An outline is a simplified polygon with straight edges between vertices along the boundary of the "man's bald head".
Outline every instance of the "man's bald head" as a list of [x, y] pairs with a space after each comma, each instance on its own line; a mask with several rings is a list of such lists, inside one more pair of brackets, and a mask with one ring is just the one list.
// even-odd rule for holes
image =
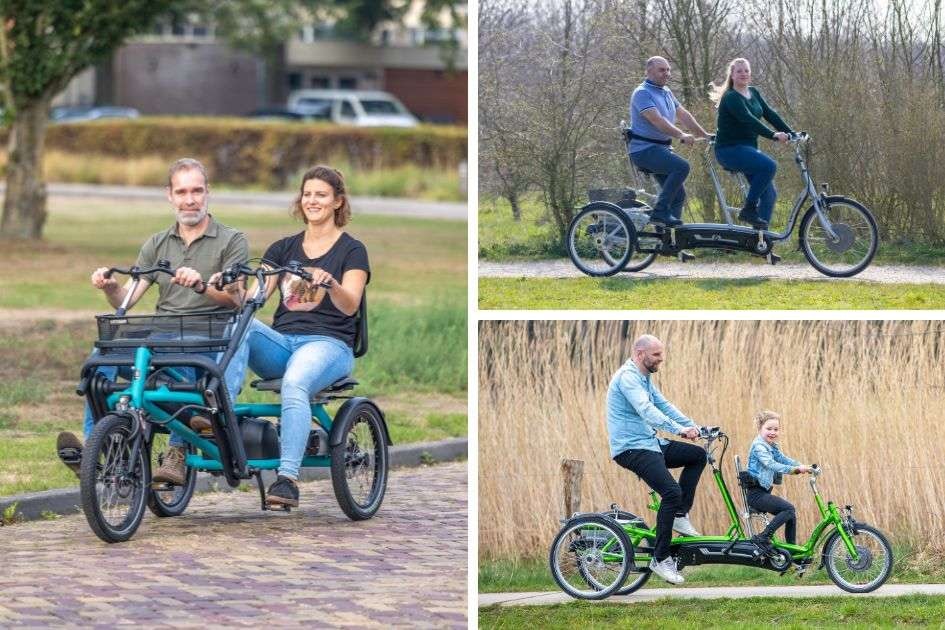
[[648, 59], [645, 66], [645, 70], [646, 78], [652, 82], [660, 86], [665, 86], [669, 81], [671, 73], [670, 65], [666, 59], [660, 56], [653, 56]]
[[664, 345], [658, 338], [650, 334], [643, 334], [636, 339], [633, 346], [633, 360], [642, 373], [646, 374], [657, 372], [661, 363], [664, 359]]

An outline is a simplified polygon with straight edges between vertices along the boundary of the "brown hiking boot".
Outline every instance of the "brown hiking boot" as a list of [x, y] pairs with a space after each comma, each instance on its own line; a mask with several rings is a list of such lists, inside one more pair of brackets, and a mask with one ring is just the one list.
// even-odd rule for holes
[[210, 420], [202, 416], [196, 415], [190, 419], [189, 424], [190, 428], [199, 433], [206, 433], [211, 432], [212, 425]]
[[78, 478], [80, 471], [81, 459], [83, 446], [82, 442], [72, 432], [61, 432], [57, 437], [57, 454], [63, 463], [75, 473]]
[[169, 447], [164, 454], [162, 465], [153, 474], [152, 481], [157, 482], [166, 482], [175, 485], [183, 485], [186, 477], [185, 456], [185, 450], [181, 447]]

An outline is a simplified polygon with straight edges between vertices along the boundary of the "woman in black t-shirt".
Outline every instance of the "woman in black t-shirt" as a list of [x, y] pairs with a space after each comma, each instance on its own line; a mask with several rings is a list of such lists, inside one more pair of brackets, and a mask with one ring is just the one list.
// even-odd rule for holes
[[249, 368], [264, 379], [282, 378], [281, 454], [277, 479], [268, 490], [267, 503], [298, 506], [298, 473], [311, 428], [310, 396], [352, 372], [356, 313], [370, 275], [367, 253], [363, 244], [342, 230], [351, 215], [344, 179], [340, 172], [328, 166], [317, 166], [304, 173], [299, 195], [294, 203], [292, 215], [306, 223], [304, 231], [272, 243], [264, 255], [263, 263], [283, 267], [290, 261], [297, 261], [314, 276], [311, 283], [289, 274], [269, 277], [266, 289], [267, 298], [278, 287], [281, 299], [271, 328], [254, 319], [246, 338]]

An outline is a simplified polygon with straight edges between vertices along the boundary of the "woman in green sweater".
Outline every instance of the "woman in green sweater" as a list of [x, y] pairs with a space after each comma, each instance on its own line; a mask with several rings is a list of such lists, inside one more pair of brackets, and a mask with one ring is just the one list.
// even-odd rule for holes
[[[776, 191], [773, 181], [777, 166], [776, 162], [757, 148], [758, 135], [781, 142], [787, 142], [793, 131], [764, 100], [757, 89], [751, 85], [751, 70], [747, 59], [737, 58], [728, 65], [726, 82], [714, 88], [710, 96], [718, 108], [715, 154], [718, 162], [726, 169], [741, 172], [747, 176], [750, 186], [744, 205], [738, 216], [739, 221], [750, 223], [755, 229], [766, 229], [770, 221], [776, 198]], [[772, 131], [761, 120], [767, 120], [777, 131]]]

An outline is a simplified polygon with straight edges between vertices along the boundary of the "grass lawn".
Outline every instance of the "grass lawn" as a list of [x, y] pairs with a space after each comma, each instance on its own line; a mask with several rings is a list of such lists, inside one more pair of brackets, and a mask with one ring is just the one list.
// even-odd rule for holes
[[785, 629], [830, 628], [840, 627], [868, 629], [902, 627], [941, 627], [945, 605], [945, 597], [917, 595], [891, 598], [869, 597], [765, 598], [702, 600], [666, 599], [636, 604], [616, 604], [577, 602], [553, 606], [489, 607], [479, 611], [479, 628], [630, 628], [679, 629], [776, 627]]
[[484, 309], [611, 309], [640, 310], [644, 309], [725, 310], [775, 309], [794, 310], [873, 309], [945, 309], [945, 285], [923, 284], [886, 284], [850, 281], [838, 282], [829, 280], [803, 281], [755, 278], [751, 279], [700, 279], [632, 278], [618, 276], [610, 278], [479, 278], [479, 308]]
[[[89, 274], [97, 266], [128, 266], [134, 263], [140, 245], [147, 236], [172, 224], [173, 215], [166, 203], [97, 201], [51, 199], [45, 242], [28, 246], [8, 244], [0, 250], [0, 263], [9, 271], [0, 278], [0, 308], [7, 309], [8, 321], [0, 323], [0, 495], [76, 485], [75, 476], [58, 462], [53, 449], [57, 432], [68, 429], [81, 435], [83, 401], [74, 392], [81, 364], [92, 347], [95, 331], [92, 313], [110, 311], [105, 300], [89, 283]], [[348, 231], [367, 244], [372, 266], [369, 300], [370, 352], [357, 362], [354, 376], [361, 381], [357, 393], [375, 398], [386, 413], [394, 443], [434, 440], [467, 435], [466, 377], [466, 222], [356, 216]], [[215, 218], [247, 232], [253, 256], [259, 256], [272, 241], [301, 229], [283, 209], [266, 210], [211, 206]], [[152, 309], [157, 293], [152, 289], [135, 311], [145, 314]], [[259, 318], [270, 322], [275, 303], [271, 301]], [[259, 399], [268, 395], [249, 391], [241, 400]]]

